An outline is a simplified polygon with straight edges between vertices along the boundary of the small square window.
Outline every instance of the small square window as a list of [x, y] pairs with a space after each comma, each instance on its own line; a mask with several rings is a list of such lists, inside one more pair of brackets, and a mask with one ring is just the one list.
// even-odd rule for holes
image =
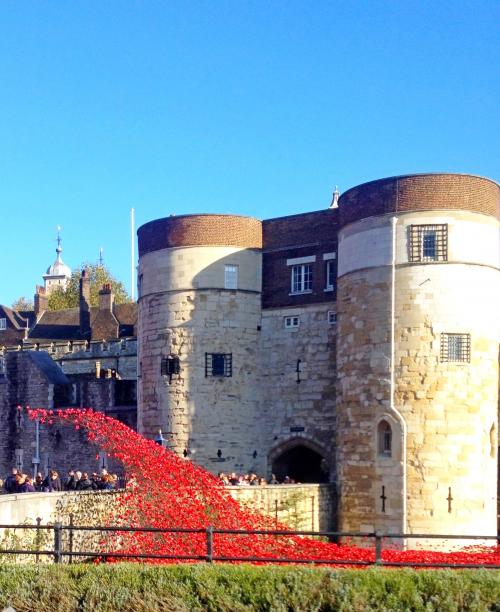
[[205, 356], [205, 377], [232, 377], [232, 354], [206, 353]]
[[470, 361], [471, 343], [470, 334], [446, 333], [442, 333], [441, 336], [440, 358], [441, 362], [454, 362], [469, 363]]
[[335, 325], [337, 322], [337, 313], [334, 311], [328, 311], [327, 316], [329, 325]]
[[7, 327], [6, 322], [6, 318], [0, 318], [0, 330], [6, 330]]
[[289, 329], [292, 328], [298, 328], [300, 324], [300, 318], [297, 316], [289, 316], [284, 318], [284, 324], [285, 328]]
[[293, 294], [308, 293], [312, 291], [312, 266], [309, 264], [304, 264], [300, 265], [295, 265], [292, 267], [291, 284], [291, 293]]
[[238, 265], [225, 265], [225, 283], [224, 285], [226, 289], [238, 289]]
[[409, 239], [409, 260], [412, 262], [430, 262], [447, 261], [448, 231], [448, 224], [442, 224], [434, 225], [426, 224], [424, 225], [411, 225]]

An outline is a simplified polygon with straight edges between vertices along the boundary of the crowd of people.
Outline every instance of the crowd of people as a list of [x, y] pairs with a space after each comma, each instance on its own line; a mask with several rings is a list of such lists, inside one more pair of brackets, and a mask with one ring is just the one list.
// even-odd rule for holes
[[88, 472], [77, 470], [69, 470], [65, 479], [61, 479], [56, 470], [49, 470], [48, 474], [44, 477], [39, 471], [34, 478], [27, 474], [23, 473], [16, 468], [12, 468], [11, 472], [3, 482], [0, 478], [0, 488], [5, 493], [49, 492], [56, 491], [72, 491], [113, 490], [121, 487], [120, 478], [115, 474], [109, 474], [106, 469], [102, 469], [100, 473], [92, 473], [90, 476]]
[[287, 475], [281, 482], [276, 477], [273, 473], [268, 481], [265, 477], [260, 477], [253, 473], [241, 474], [239, 475], [234, 472], [226, 475], [225, 473], [219, 471], [218, 478], [225, 486], [259, 486], [285, 484], [299, 484]]

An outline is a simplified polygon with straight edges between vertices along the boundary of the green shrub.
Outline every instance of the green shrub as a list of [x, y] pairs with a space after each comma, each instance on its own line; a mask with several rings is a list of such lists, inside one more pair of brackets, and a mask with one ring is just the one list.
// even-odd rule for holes
[[377, 569], [361, 570], [341, 570], [293, 567], [233, 565], [189, 565], [155, 566], [138, 564], [49, 566], [41, 564], [17, 566], [0, 565], [0, 609], [11, 605], [16, 611], [58, 612], [75, 611], [101, 612], [134, 611], [141, 612], [172, 611], [179, 612], [206, 611], [237, 612], [256, 610], [283, 612], [294, 611], [388, 611], [440, 612], [500, 610], [500, 572], [493, 570], [442, 570], [426, 571]]

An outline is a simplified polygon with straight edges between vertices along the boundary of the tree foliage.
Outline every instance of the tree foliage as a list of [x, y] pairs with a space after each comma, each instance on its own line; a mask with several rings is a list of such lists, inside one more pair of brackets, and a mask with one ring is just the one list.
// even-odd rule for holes
[[79, 283], [83, 269], [87, 269], [90, 277], [90, 306], [98, 306], [99, 302], [99, 292], [102, 288], [104, 284], [110, 284], [114, 295], [114, 299], [116, 304], [130, 302], [131, 298], [122, 282], [115, 279], [111, 273], [105, 266], [91, 263], [84, 263], [78, 268], [74, 269], [71, 276], [66, 289], [58, 288], [51, 292], [48, 298], [48, 306], [49, 310], [58, 310], [75, 307], [79, 306]]
[[18, 311], [29, 311], [33, 310], [34, 306], [33, 300], [25, 297], [26, 296], [22, 296], [13, 302], [11, 308]]

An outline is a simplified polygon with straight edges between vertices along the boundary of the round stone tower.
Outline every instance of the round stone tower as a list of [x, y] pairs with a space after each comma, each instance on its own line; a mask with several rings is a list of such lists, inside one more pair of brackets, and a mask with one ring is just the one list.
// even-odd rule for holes
[[138, 430], [148, 437], [157, 438], [160, 429], [167, 445], [178, 453], [206, 466], [214, 471], [253, 470], [264, 473], [266, 452], [262, 445], [263, 423], [259, 422], [258, 340], [261, 312], [262, 225], [259, 220], [237, 215], [210, 215], [173, 216], [153, 221], [139, 228], [138, 309]]
[[341, 530], [389, 530], [393, 532], [496, 535], [497, 437], [500, 287], [499, 260], [499, 184], [477, 176], [450, 174], [421, 174], [378, 180], [352, 188], [341, 196], [338, 271], [338, 335], [337, 344], [338, 394], [337, 398], [339, 510]]

